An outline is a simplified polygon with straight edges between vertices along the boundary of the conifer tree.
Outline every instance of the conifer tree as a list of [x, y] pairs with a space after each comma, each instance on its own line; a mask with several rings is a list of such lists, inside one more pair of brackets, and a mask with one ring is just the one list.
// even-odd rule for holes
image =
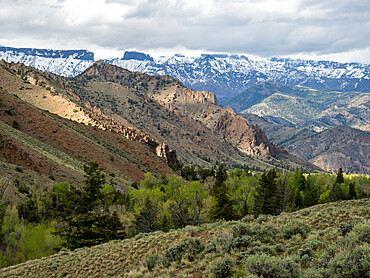
[[259, 181], [259, 186], [257, 186], [257, 190], [259, 201], [256, 208], [256, 211], [265, 214], [275, 214], [277, 207], [277, 193], [276, 172], [274, 168], [267, 173], [263, 172]]
[[209, 218], [214, 221], [223, 220], [221, 219], [228, 220], [233, 220], [237, 219], [237, 214], [234, 206], [236, 203], [236, 201], [231, 199], [227, 187], [224, 183], [227, 178], [227, 171], [222, 163], [218, 168], [216, 172], [216, 181], [212, 191], [212, 195], [214, 196], [216, 202], [211, 208], [209, 214]]
[[139, 212], [139, 213], [135, 214], [135, 217], [133, 222], [134, 226], [135, 229], [137, 233], [143, 232], [146, 233], [155, 231], [159, 228], [158, 217], [158, 208], [156, 204], [148, 197], [146, 197], [143, 206]]
[[344, 180], [342, 168], [339, 168], [335, 182], [336, 184], [340, 184], [344, 183]]
[[353, 182], [352, 181], [349, 185], [349, 199], [357, 199], [357, 195], [355, 189], [355, 183]]

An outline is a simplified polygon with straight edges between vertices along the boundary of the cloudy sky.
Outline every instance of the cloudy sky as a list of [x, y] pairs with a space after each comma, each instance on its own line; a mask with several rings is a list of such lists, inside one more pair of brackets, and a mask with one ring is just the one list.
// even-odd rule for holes
[[22, 0], [0, 0], [0, 46], [66, 49], [87, 49], [95, 52], [95, 58], [122, 57], [125, 50], [136, 50], [148, 53], [154, 56], [179, 53], [191, 56], [203, 53], [218, 53], [245, 54], [252, 58], [281, 57], [297, 57], [370, 63], [370, 0], [182, 0]]

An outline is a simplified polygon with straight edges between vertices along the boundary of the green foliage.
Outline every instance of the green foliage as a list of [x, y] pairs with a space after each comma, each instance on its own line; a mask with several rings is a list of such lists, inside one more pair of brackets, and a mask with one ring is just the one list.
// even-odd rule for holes
[[256, 211], [263, 214], [275, 214], [277, 206], [277, 191], [276, 176], [276, 172], [274, 169], [267, 172], [263, 172], [259, 181], [259, 186], [257, 187], [258, 201]]
[[307, 225], [303, 223], [299, 222], [293, 222], [288, 225], [282, 228], [282, 234], [283, 238], [288, 239], [292, 238], [295, 235], [299, 234], [303, 237], [301, 238], [306, 238], [308, 234], [310, 231], [310, 227]]
[[54, 231], [53, 223], [49, 222], [35, 225], [22, 220], [18, 217], [18, 212], [15, 206], [8, 206], [5, 213], [1, 233], [4, 235], [4, 244], [0, 250], [0, 267], [16, 264], [30, 260], [39, 258], [53, 254], [61, 246], [62, 242], [60, 237], [53, 235]]
[[142, 207], [139, 212], [140, 213], [135, 214], [133, 224], [136, 233], [147, 233], [155, 231], [159, 228], [158, 210], [158, 206], [147, 196]]
[[56, 233], [64, 237], [66, 241], [65, 246], [70, 249], [74, 249], [87, 246], [91, 246], [106, 242], [110, 240], [117, 239], [122, 239], [126, 237], [123, 226], [116, 212], [111, 215], [98, 215], [91, 213], [79, 214], [73, 219], [68, 221], [68, 226]]
[[162, 260], [165, 265], [165, 266], [169, 266], [172, 262], [180, 262], [182, 258], [186, 255], [188, 260], [193, 261], [197, 255], [201, 253], [204, 249], [205, 248], [203, 243], [197, 239], [196, 240], [192, 239], [186, 239], [181, 242], [180, 243], [175, 245], [171, 245], [166, 249], [164, 253], [163, 260]]
[[146, 267], [151, 271], [159, 262], [160, 260], [159, 261], [159, 256], [156, 254], [152, 254], [154, 255], [151, 255], [145, 258], [143, 264]]
[[360, 278], [365, 277], [370, 277], [369, 271], [370, 267], [370, 246], [366, 244], [359, 246], [349, 252], [348, 250], [344, 250], [335, 256], [333, 260], [330, 261], [329, 266], [328, 273], [328, 277], [356, 277]]
[[233, 275], [235, 263], [233, 261], [230, 257], [226, 257], [219, 261], [211, 268], [211, 271], [214, 276], [214, 277], [219, 278], [229, 277]]
[[140, 185], [143, 187], [150, 189], [153, 189], [159, 186], [158, 180], [149, 172], [148, 172], [144, 174], [145, 178], [141, 181], [140, 180]]
[[288, 258], [284, 259], [277, 258], [263, 253], [264, 254], [258, 254], [250, 256], [246, 259], [246, 268], [248, 272], [252, 274], [257, 275], [257, 277], [271, 278], [281, 277], [281, 278], [285, 277], [289, 278], [294, 277], [298, 277], [298, 265], [292, 260]]
[[217, 190], [214, 194], [215, 202], [213, 206], [211, 208], [209, 214], [209, 218], [214, 221], [225, 220], [235, 220], [239, 217], [238, 216], [234, 207], [235, 204], [236, 206], [236, 201], [231, 199], [227, 188], [223, 185], [217, 187]]
[[342, 168], [339, 168], [336, 178], [334, 183], [336, 184], [340, 184], [344, 183], [344, 178]]

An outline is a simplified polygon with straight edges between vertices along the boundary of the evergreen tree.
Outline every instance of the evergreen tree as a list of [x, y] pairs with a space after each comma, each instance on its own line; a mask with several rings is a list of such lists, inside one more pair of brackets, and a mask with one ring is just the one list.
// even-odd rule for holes
[[238, 218], [234, 205], [236, 205], [236, 201], [231, 199], [229, 195], [227, 187], [224, 185], [217, 187], [217, 192], [214, 193], [215, 200], [215, 204], [211, 207], [209, 214], [209, 218], [214, 221], [223, 220], [221, 219], [228, 220], [235, 220]]
[[214, 221], [223, 220], [221, 219], [228, 220], [233, 220], [237, 219], [237, 213], [234, 207], [236, 205], [236, 201], [231, 199], [227, 187], [224, 183], [227, 178], [227, 171], [222, 163], [218, 168], [216, 172], [216, 181], [212, 191], [212, 195], [214, 196], [215, 200], [215, 204], [211, 208], [209, 214], [209, 218]]
[[146, 233], [155, 231], [159, 228], [158, 219], [158, 208], [156, 204], [148, 197], [146, 197], [143, 206], [139, 212], [139, 213], [135, 214], [133, 224], [134, 227], [136, 232], [138, 233], [142, 232]]
[[66, 242], [66, 247], [73, 249], [85, 246], [91, 246], [105, 242], [114, 239], [120, 239], [125, 237], [124, 229], [116, 211], [111, 216], [107, 213], [100, 215], [93, 213], [103, 199], [104, 195], [102, 191], [105, 180], [104, 174], [98, 168], [98, 163], [94, 161], [88, 165], [84, 165], [84, 169], [86, 178], [85, 182], [85, 189], [81, 191], [71, 186], [69, 190], [63, 185], [56, 186], [55, 194], [59, 197], [62, 220], [64, 225], [55, 233], [65, 238]]
[[265, 214], [275, 214], [277, 207], [277, 191], [276, 176], [276, 172], [274, 168], [267, 173], [263, 172], [259, 181], [259, 185], [257, 186], [257, 190], [259, 201], [256, 208], [256, 211]]
[[335, 182], [336, 184], [340, 184], [344, 183], [344, 180], [342, 168], [339, 168], [336, 179], [335, 178]]
[[83, 213], [91, 212], [100, 202], [104, 197], [102, 192], [103, 186], [105, 182], [105, 175], [99, 170], [97, 161], [92, 161], [87, 165], [83, 166], [85, 174], [86, 179], [84, 181], [85, 186], [83, 193], [81, 197], [81, 201], [80, 212]]
[[357, 199], [357, 195], [355, 189], [355, 183], [353, 182], [352, 181], [349, 185], [349, 199]]

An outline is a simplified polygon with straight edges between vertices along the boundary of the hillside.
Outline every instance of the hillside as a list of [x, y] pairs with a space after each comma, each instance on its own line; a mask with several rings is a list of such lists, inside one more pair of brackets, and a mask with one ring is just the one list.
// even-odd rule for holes
[[[40, 110], [20, 99], [23, 91], [34, 94], [35, 104], [37, 100], [58, 103], [58, 98], [50, 95], [48, 90], [40, 89], [39, 96], [37, 90], [33, 91], [33, 85], [13, 78], [7, 79], [3, 71], [1, 79], [3, 87], [8, 82], [19, 82], [18, 87], [23, 89], [12, 93], [1, 88], [0, 116], [0, 133], [1, 149], [0, 156], [1, 162], [0, 175], [10, 177], [22, 185], [35, 182], [52, 187], [56, 181], [66, 181], [72, 184], [81, 185], [83, 180], [83, 164], [96, 160], [105, 173], [112, 175], [120, 188], [127, 189], [134, 182], [138, 182], [144, 177], [144, 173], [149, 171], [158, 176], [169, 175], [174, 172], [167, 164], [166, 160], [158, 157], [152, 149], [146, 144], [132, 141], [117, 133], [107, 131], [87, 125], [68, 120], [51, 113]], [[25, 99], [32, 96], [24, 95]]]
[[[270, 168], [279, 163], [276, 159], [285, 159], [289, 167], [299, 167], [303, 166], [313, 170], [320, 170], [310, 164], [290, 155], [284, 149], [274, 147], [259, 128], [252, 126], [244, 119], [233, 112], [217, 106], [214, 94], [207, 92], [197, 92], [184, 87], [179, 81], [167, 76], [152, 76], [140, 73], [135, 73], [101, 62], [96, 63], [79, 76], [73, 79], [69, 79], [38, 71], [20, 64], [9, 64], [2, 62], [2, 73], [5, 77], [2, 86], [10, 91], [16, 91], [19, 97], [38, 107], [57, 114], [63, 117], [122, 134], [128, 138], [145, 143], [155, 148], [164, 141], [170, 149], [175, 150], [182, 161], [208, 167], [221, 162], [231, 166], [248, 167], [252, 169], [259, 169]], [[191, 114], [184, 113], [183, 107], [196, 107], [200, 105], [211, 107], [208, 111], [213, 112], [207, 117], [203, 117], [210, 125]], [[176, 94], [178, 98], [168, 102], [162, 102], [163, 98]], [[24, 89], [23, 82], [29, 82], [28, 89]], [[224, 125], [225, 120], [236, 124]], [[170, 164], [172, 160], [167, 156]], [[49, 99], [56, 100], [51, 103]]]
[[283, 147], [291, 153], [320, 167], [326, 171], [334, 173], [341, 167], [347, 173], [370, 173], [370, 162], [369, 158], [370, 152], [370, 131], [367, 132], [352, 128], [343, 126], [336, 126], [321, 132], [315, 132], [306, 128], [300, 129], [290, 125], [280, 124], [274, 123], [253, 114], [243, 113], [242, 115], [248, 119], [252, 124], [258, 124], [272, 142], [277, 145]]
[[101, 277], [105, 275], [117, 277], [238, 277], [242, 276], [253, 277], [259, 276], [274, 277], [368, 277], [369, 252], [369, 199], [363, 199], [324, 204], [305, 209], [292, 213], [284, 213], [278, 216], [260, 215], [256, 220], [250, 215], [239, 221], [214, 223], [197, 226], [190, 226], [165, 233], [157, 232], [146, 234], [139, 234], [134, 238], [111, 242], [89, 248], [81, 248], [74, 251], [62, 249], [58, 254], [2, 269], [0, 277], [20, 277], [26, 275], [30, 277]]
[[317, 90], [305, 87], [287, 85], [267, 82], [253, 86], [249, 88], [237, 96], [225, 103], [240, 112], [252, 113], [262, 117], [269, 118], [273, 121], [280, 123], [288, 123], [296, 126], [300, 128], [308, 128], [312, 130], [321, 131], [330, 127], [340, 125], [356, 128], [364, 130], [369, 130], [370, 124], [369, 106], [370, 98], [370, 93], [352, 92], [341, 92]]

